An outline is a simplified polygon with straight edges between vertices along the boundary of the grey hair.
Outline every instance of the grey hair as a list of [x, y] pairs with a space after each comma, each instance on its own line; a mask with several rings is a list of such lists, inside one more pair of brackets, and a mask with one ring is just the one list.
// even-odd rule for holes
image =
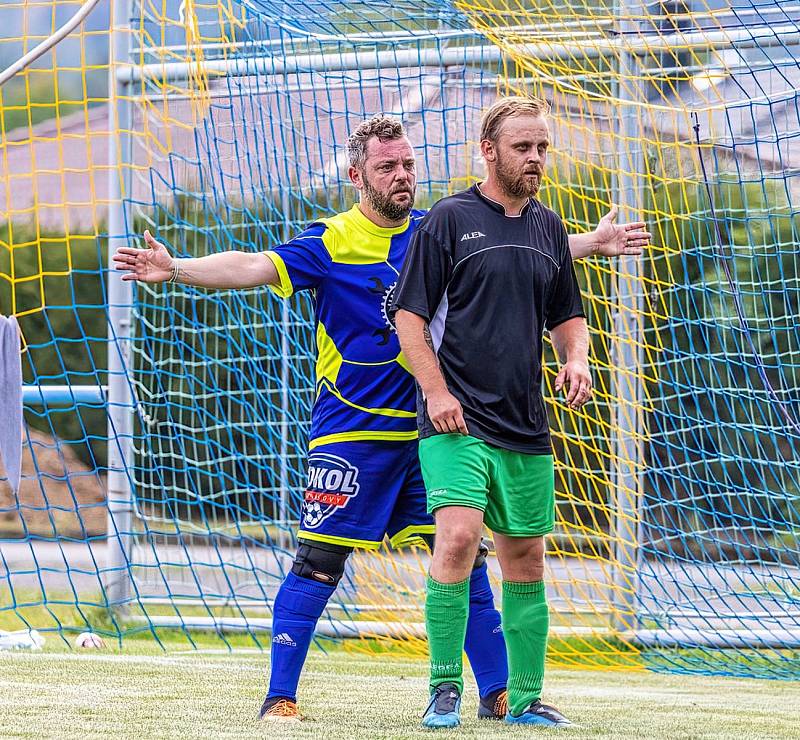
[[350, 165], [356, 168], [363, 168], [367, 157], [367, 147], [370, 139], [376, 137], [382, 142], [396, 140], [406, 135], [402, 124], [399, 119], [382, 114], [378, 114], [362, 122], [351, 134], [347, 141], [347, 152]]

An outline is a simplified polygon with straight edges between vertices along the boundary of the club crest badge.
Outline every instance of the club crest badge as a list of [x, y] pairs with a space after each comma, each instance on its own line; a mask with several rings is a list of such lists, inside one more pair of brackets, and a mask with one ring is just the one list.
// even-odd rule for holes
[[308, 529], [315, 529], [334, 512], [346, 506], [350, 500], [358, 494], [360, 487], [358, 481], [359, 469], [340, 457], [329, 453], [313, 452], [308, 457], [308, 481], [305, 493], [302, 514], [303, 528]]

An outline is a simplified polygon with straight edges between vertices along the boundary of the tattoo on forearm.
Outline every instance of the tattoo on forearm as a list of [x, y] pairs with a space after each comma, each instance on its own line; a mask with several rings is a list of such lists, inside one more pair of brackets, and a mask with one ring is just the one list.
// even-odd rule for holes
[[433, 352], [434, 350], [433, 343], [428, 324], [425, 324], [423, 330], [423, 335], [427, 345]]

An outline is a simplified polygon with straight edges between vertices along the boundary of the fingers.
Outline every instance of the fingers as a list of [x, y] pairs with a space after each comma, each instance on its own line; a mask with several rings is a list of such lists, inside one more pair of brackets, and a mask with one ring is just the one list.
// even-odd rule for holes
[[554, 384], [554, 388], [556, 392], [560, 392], [564, 384], [566, 376], [566, 371], [563, 367], [556, 377]]
[[125, 247], [121, 247], [116, 250], [114, 255], [114, 259], [121, 255], [130, 256], [136, 257], [140, 253], [140, 249]]
[[434, 427], [439, 433], [458, 433], [458, 425], [453, 417], [445, 417], [443, 418], [437, 418], [436, 420], [432, 420]]
[[566, 402], [569, 408], [576, 410], [582, 406], [591, 398], [592, 390], [592, 383], [590, 375], [582, 370], [565, 366], [559, 374], [559, 376], [564, 374], [564, 384], [567, 388], [566, 397]]
[[137, 255], [119, 254], [115, 254], [112, 259], [115, 269], [135, 273], [144, 265]]
[[580, 384], [574, 398], [568, 405], [573, 409], [577, 409], [584, 405], [591, 397], [591, 388], [585, 384]]
[[462, 411], [459, 407], [458, 413], [455, 419], [458, 432], [462, 434], [467, 435], [468, 431], [466, 423]]
[[135, 267], [130, 266], [126, 266], [116, 265], [115, 268], [119, 271], [125, 271], [121, 278], [124, 281], [133, 281], [144, 280], [144, 276], [137, 271]]
[[[607, 214], [603, 218], [609, 220], [612, 224], [616, 219], [618, 215], [619, 209], [618, 204], [612, 204]], [[641, 225], [644, 226], [644, 224]]]
[[574, 410], [578, 409], [586, 403], [591, 397], [591, 385], [586, 383], [575, 384], [570, 386], [570, 390], [566, 400], [568, 407]]
[[437, 432], [442, 433], [447, 433], [451, 431], [448, 424], [447, 417], [432, 411], [429, 403], [428, 413], [432, 423]]
[[640, 230], [645, 224], [634, 224], [624, 228], [630, 228], [630, 233], [626, 233], [626, 240], [621, 253], [628, 255], [639, 255], [643, 253], [645, 247], [649, 246], [651, 238], [650, 232]]
[[146, 244], [149, 248], [155, 248], [161, 245], [159, 243], [148, 230], [145, 230], [143, 236], [144, 236], [144, 240]]
[[468, 434], [467, 427], [461, 410], [460, 409], [455, 413], [449, 414], [446, 416], [440, 417], [436, 420], [431, 419], [435, 428], [442, 433], [455, 433]]
[[468, 434], [468, 430], [464, 417], [462, 407], [455, 397], [449, 394], [449, 397], [444, 399], [428, 400], [428, 414], [435, 429], [441, 433], [455, 433]]
[[114, 254], [112, 258], [114, 262], [126, 265], [131, 265], [135, 264], [138, 260], [138, 254], [123, 253], [119, 253]]
[[113, 265], [116, 270], [126, 272], [122, 276], [122, 281], [142, 280], [146, 280], [147, 270], [147, 258], [144, 250], [128, 250], [124, 252], [119, 251], [112, 256]]
[[581, 386], [579, 382], [570, 382], [569, 385], [566, 398], [567, 405], [573, 409], [577, 398], [578, 398], [581, 390]]
[[[623, 228], [627, 231], [639, 231], [645, 229], [647, 224], [644, 222], [634, 222], [625, 224]], [[647, 237], [649, 238], [650, 234], [645, 232]]]
[[114, 259], [114, 269], [122, 271], [127, 271], [131, 272], [136, 270], [136, 266], [135, 263]]
[[[125, 270], [134, 270], [137, 265], [145, 265], [147, 260], [146, 254], [140, 249], [128, 247], [119, 247], [112, 257], [113, 262], [116, 269]], [[144, 233], [144, 240], [147, 246], [151, 249], [160, 246], [147, 229]]]

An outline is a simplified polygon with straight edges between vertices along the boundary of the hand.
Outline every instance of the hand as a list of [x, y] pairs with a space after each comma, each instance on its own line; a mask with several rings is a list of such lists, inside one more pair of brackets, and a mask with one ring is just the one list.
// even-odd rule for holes
[[460, 402], [446, 389], [432, 394], [428, 394], [426, 398], [427, 412], [436, 430], [441, 433], [455, 433], [468, 434], [468, 432]]
[[637, 255], [642, 254], [643, 248], [649, 246], [651, 234], [643, 229], [647, 226], [644, 222], [638, 222], [619, 225], [615, 223], [619, 209], [617, 205], [612, 205], [610, 211], [601, 218], [593, 234], [593, 253], [609, 257], [616, 257], [622, 255]]
[[154, 239], [148, 230], [144, 231], [145, 250], [126, 247], [119, 248], [113, 256], [114, 267], [119, 270], [126, 271], [121, 280], [134, 280], [151, 283], [163, 282], [169, 280], [172, 275], [174, 261], [164, 245]]
[[582, 406], [591, 398], [592, 388], [592, 381], [588, 366], [585, 362], [569, 361], [562, 367], [556, 378], [554, 387], [556, 392], [560, 392], [563, 387], [566, 391], [566, 401], [569, 408], [576, 410]]

